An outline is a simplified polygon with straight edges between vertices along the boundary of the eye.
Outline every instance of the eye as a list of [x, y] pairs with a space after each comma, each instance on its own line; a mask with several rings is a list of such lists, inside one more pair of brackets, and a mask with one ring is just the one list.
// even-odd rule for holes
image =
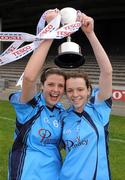
[[71, 89], [67, 89], [66, 92], [68, 93], [72, 93], [74, 91]]
[[85, 90], [83, 89], [85, 88], [78, 88], [78, 92], [79, 90], [80, 92]]
[[54, 83], [48, 83], [48, 86], [53, 87], [54, 85]]
[[59, 84], [58, 87], [60, 88], [64, 88], [64, 84]]

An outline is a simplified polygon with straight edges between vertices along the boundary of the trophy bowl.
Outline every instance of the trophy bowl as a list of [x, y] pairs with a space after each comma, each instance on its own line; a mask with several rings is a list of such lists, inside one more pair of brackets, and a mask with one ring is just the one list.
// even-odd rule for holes
[[84, 57], [81, 52], [81, 49], [79, 45], [73, 42], [65, 42], [59, 46], [58, 50], [58, 54], [55, 59], [55, 64], [60, 67], [63, 68], [77, 68], [82, 65], [83, 65], [85, 61]]

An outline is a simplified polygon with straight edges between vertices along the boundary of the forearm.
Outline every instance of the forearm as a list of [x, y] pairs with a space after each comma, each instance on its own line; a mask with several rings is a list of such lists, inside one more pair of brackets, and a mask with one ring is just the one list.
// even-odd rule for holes
[[46, 40], [42, 42], [38, 48], [32, 55], [28, 63], [24, 72], [24, 79], [28, 80], [26, 81], [34, 82], [36, 81], [41, 70], [43, 66], [47, 55], [51, 45], [53, 41], [54, 40]]
[[85, 34], [89, 41], [94, 52], [94, 54], [95, 56], [100, 69], [99, 86], [100, 90], [98, 95], [98, 99], [101, 100], [102, 100], [106, 99], [110, 97], [112, 92], [112, 67], [109, 59], [105, 51], [99, 41], [94, 32], [94, 22], [93, 18], [90, 17], [85, 15], [86, 14], [82, 14], [80, 18], [81, 24], [82, 24], [81, 28]]
[[91, 33], [87, 35], [87, 36], [90, 43], [94, 52], [96, 59], [100, 69], [100, 73], [99, 82], [100, 93], [98, 95], [98, 99], [101, 100], [107, 99], [111, 96], [112, 92], [112, 67], [109, 59], [106, 53], [96, 36], [94, 32]]
[[21, 99], [20, 100], [25, 103], [32, 99], [36, 93], [36, 84], [38, 76], [42, 68], [48, 52], [50, 47], [52, 43], [52, 40], [47, 40], [43, 42], [42, 42], [38, 48], [33, 54], [30, 59], [25, 69], [23, 78], [22, 91]]

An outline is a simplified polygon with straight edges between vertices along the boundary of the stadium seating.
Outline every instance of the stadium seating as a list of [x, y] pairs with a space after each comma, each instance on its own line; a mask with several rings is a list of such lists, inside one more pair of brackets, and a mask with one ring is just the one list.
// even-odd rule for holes
[[[23, 59], [22, 59], [0, 67], [0, 79], [4, 81], [5, 82], [5, 86], [4, 89], [7, 88], [14, 88], [16, 83], [23, 72], [26, 65], [28, 61], [28, 57]], [[125, 57], [110, 57], [111, 62], [113, 67], [113, 84], [114, 88], [115, 86], [119, 87], [123, 86], [124, 88], [125, 84], [125, 61], [124, 59]], [[86, 61], [84, 65], [79, 68], [82, 69], [86, 72], [87, 72], [91, 80], [92, 84], [96, 84], [95, 85], [98, 83], [99, 73], [99, 68], [95, 60], [95, 58], [91, 57], [85, 57], [86, 59]], [[55, 66], [53, 60], [53, 56], [48, 56], [47, 60], [45, 64], [45, 66]], [[77, 69], [73, 69], [76, 71], [77, 71]]]
[[[14, 91], [19, 89], [22, 87], [17, 87], [16, 84], [18, 80], [23, 72], [28, 61], [29, 56], [28, 58], [28, 56], [21, 60], [19, 60], [14, 62], [0, 67], [0, 100], [3, 99], [8, 99], [10, 93], [14, 92]], [[113, 68], [113, 88], [116, 89], [121, 89], [123, 90], [125, 86], [125, 57], [120, 56], [114, 57], [111, 56], [110, 58]], [[98, 83], [99, 75], [99, 68], [94, 57], [90, 56], [86, 56], [88, 57], [85, 57], [86, 61], [84, 65], [79, 68], [82, 69], [86, 72], [87, 72], [90, 78], [93, 85], [95, 85]], [[125, 103], [123, 102], [113, 102], [113, 111], [112, 109], [113, 114], [116, 114], [125, 115], [125, 111], [123, 110], [125, 107]], [[44, 66], [47, 67], [56, 66], [54, 63], [53, 58], [54, 60], [54, 56], [48, 56]], [[37, 87], [40, 89], [40, 84], [38, 79]], [[70, 69], [67, 71], [72, 70], [73, 70], [77, 72], [77, 69]], [[65, 102], [65, 97], [64, 100]]]

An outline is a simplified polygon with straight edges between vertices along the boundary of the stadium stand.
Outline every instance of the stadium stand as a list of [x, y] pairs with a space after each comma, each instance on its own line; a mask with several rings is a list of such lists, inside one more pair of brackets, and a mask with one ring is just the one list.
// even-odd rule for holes
[[[29, 57], [28, 56], [21, 60], [19, 60], [14, 62], [0, 67], [0, 99], [8, 99], [10, 93], [15, 92], [13, 91], [17, 90], [21, 89], [21, 87], [17, 87], [16, 84], [18, 80], [23, 72], [26, 65]], [[125, 57], [123, 56], [111, 56], [110, 58], [113, 68], [113, 89], [121, 89], [125, 90]], [[86, 73], [87, 72], [90, 78], [93, 85], [96, 86], [99, 76], [99, 69], [96, 62], [94, 57], [90, 56], [85, 57], [86, 60], [84, 65], [79, 68], [83, 69]], [[124, 102], [113, 102], [113, 109], [111, 113], [125, 116], [125, 110], [124, 112], [125, 104]], [[54, 63], [53, 58], [54, 60], [54, 56], [49, 56], [48, 55], [47, 60], [44, 66], [47, 67], [56, 66]], [[37, 86], [39, 90], [40, 88], [40, 84], [38, 79], [38, 84]], [[70, 69], [67, 71], [72, 70], [77, 71], [77, 69]]]
[[[123, 36], [125, 30], [125, 26], [122, 25], [125, 19], [125, 0], [116, 1], [112, 0], [111, 1], [101, 0], [101, 4], [99, 0], [89, 1], [91, 0], [84, 1], [80, 0], [76, 1], [70, 1], [60, 0], [60, 3], [58, 3], [58, 0], [53, 1], [47, 0], [41, 5], [41, 0], [28, 2], [24, 0], [16, 1], [18, 0], [10, 0], [12, 1], [6, 0], [0, 0], [0, 17], [1, 27], [0, 27], [3, 32], [27, 32], [33, 34], [37, 24], [38, 20], [43, 12], [48, 9], [55, 8], [55, 7], [61, 9], [65, 7], [72, 7], [76, 9], [80, 10], [93, 17], [96, 23], [96, 27], [95, 30], [99, 38], [107, 52], [111, 55], [110, 58], [113, 68], [113, 88], [116, 89], [125, 91], [125, 53], [124, 49], [125, 36]], [[7, 99], [9, 94], [17, 89], [20, 89], [20, 87], [15, 87], [16, 83], [24, 70], [25, 67], [28, 60], [28, 56], [21, 60], [17, 61], [0, 67], [0, 99]], [[94, 58], [91, 56], [87, 56], [85, 64], [81, 68], [88, 72], [88, 73], [93, 85], [97, 84], [99, 76], [99, 69]], [[81, 47], [88, 47], [84, 36], [82, 42], [80, 31], [73, 36], [74, 39]], [[124, 95], [124, 101], [120, 102], [112, 102], [116, 105], [116, 110], [120, 109], [120, 114], [125, 113], [124, 108], [125, 110], [125, 93]], [[53, 66], [52, 56], [48, 56], [48, 60], [45, 66]], [[4, 42], [1, 50], [6, 49], [6, 43]], [[92, 54], [86, 50], [90, 48], [85, 48], [85, 52], [86, 55], [86, 52]], [[39, 87], [39, 80], [38, 82], [38, 89]], [[119, 106], [118, 108], [118, 103], [120, 103]], [[35, 14], [35, 16], [32, 15]]]
[[[23, 59], [0, 67], [0, 78], [2, 82], [1, 85], [1, 90], [3, 89], [5, 92], [5, 89], [15, 89], [15, 86], [18, 80], [23, 72], [26, 65], [28, 61], [28, 57]], [[124, 59], [125, 57], [120, 56], [116, 57], [116, 56], [114, 57], [110, 57], [111, 62], [113, 67], [113, 87], [117, 88], [118, 86], [120, 89], [125, 86], [125, 63]], [[94, 57], [90, 56], [92, 57], [85, 57], [86, 59], [86, 61], [84, 65], [79, 68], [84, 69], [84, 71], [88, 72], [88, 74], [90, 78], [93, 85], [96, 85], [98, 81], [99, 75], [99, 69], [95, 60]], [[53, 56], [48, 56], [47, 61], [45, 64], [45, 66], [55, 66], [53, 60], [54, 59]], [[74, 69], [76, 72], [77, 70], [78, 69]], [[2, 88], [2, 84], [3, 82], [3, 86]], [[72, 70], [72, 69], [68, 69], [71, 70]]]

